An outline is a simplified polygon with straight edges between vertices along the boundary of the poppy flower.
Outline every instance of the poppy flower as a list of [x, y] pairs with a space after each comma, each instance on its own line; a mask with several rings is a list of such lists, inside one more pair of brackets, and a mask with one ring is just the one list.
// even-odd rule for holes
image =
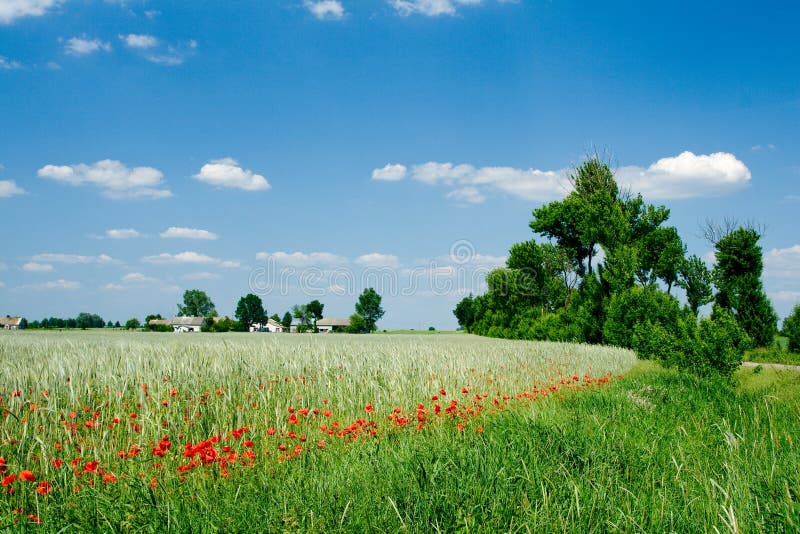
[[32, 482], [36, 480], [36, 478], [33, 473], [29, 470], [24, 470], [19, 473], [19, 479], [23, 481], [27, 481]]
[[51, 484], [48, 481], [44, 480], [39, 483], [39, 484], [36, 489], [37, 493], [43, 495], [47, 495], [51, 493], [53, 489]]

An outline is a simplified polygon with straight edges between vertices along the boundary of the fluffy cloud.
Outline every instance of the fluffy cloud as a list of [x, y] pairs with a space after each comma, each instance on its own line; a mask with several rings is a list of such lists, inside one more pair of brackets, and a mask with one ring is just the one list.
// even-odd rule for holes
[[57, 280], [40, 283], [20, 286], [20, 289], [27, 289], [39, 291], [58, 290], [75, 290], [79, 288], [81, 284], [79, 282], [61, 279]]
[[476, 187], [465, 187], [463, 188], [454, 190], [447, 194], [447, 197], [461, 203], [472, 204], [478, 204], [484, 202], [486, 198]]
[[26, 191], [16, 185], [15, 181], [11, 180], [7, 180], [5, 181], [0, 181], [0, 198], [4, 198], [22, 194]]
[[142, 259], [144, 262], [156, 264], [218, 264], [222, 263], [222, 260], [200, 253], [189, 251], [174, 254], [164, 253], [153, 256], [148, 256]]
[[63, 0], [0, 0], [0, 24], [9, 24], [19, 18], [30, 16], [39, 16], [43, 15], [50, 9], [60, 4]]
[[304, 4], [307, 10], [315, 17], [320, 20], [338, 20], [343, 18], [345, 14], [345, 10], [340, 1], [341, 0], [305, 0]]
[[355, 259], [355, 263], [368, 267], [384, 267], [395, 268], [399, 267], [399, 261], [398, 256], [379, 253], [371, 253], [369, 254], [362, 255]]
[[49, 263], [80, 264], [98, 264], [102, 265], [119, 263], [117, 260], [105, 254], [94, 256], [87, 256], [71, 254], [53, 253], [44, 253], [35, 255], [30, 259], [34, 262]]
[[159, 40], [153, 36], [144, 34], [130, 34], [126, 35], [119, 35], [119, 37], [129, 48], [144, 49], [149, 49], [158, 46]]
[[[16, 61], [10, 60], [3, 56], [0, 56], [0, 70], [16, 70], [22, 68], [22, 64]], [[0, 0], [0, 4], [3, 2]]]
[[70, 165], [47, 165], [38, 170], [38, 176], [75, 186], [93, 185], [102, 189], [104, 195], [113, 199], [136, 198], [147, 198], [158, 199], [170, 197], [172, 193], [168, 190], [158, 188], [162, 185], [163, 172], [151, 167], [137, 167], [130, 169], [119, 161], [106, 159], [89, 165], [84, 164]]
[[174, 292], [178, 290], [177, 286], [167, 284], [160, 279], [148, 276], [138, 272], [134, 272], [124, 275], [119, 283], [108, 283], [100, 287], [107, 291], [124, 291], [137, 289], [156, 288], [164, 292]]
[[160, 237], [165, 238], [199, 239], [200, 240], [217, 240], [218, 235], [207, 230], [181, 227], [169, 227], [166, 231], [159, 233]]
[[617, 180], [622, 187], [628, 187], [634, 192], [641, 192], [644, 197], [655, 199], [681, 199], [720, 196], [741, 190], [749, 185], [751, 178], [751, 173], [747, 166], [732, 154], [721, 152], [704, 155], [696, 155], [688, 150], [675, 157], [662, 158], [646, 168], [631, 166], [619, 168], [616, 173]]
[[65, 46], [65, 53], [75, 56], [83, 56], [100, 51], [111, 52], [111, 45], [98, 39], [91, 39], [84, 35], [81, 37], [73, 37], [67, 40]]
[[764, 258], [764, 270], [765, 278], [771, 279], [790, 280], [800, 284], [800, 243], [790, 247], [779, 249], [772, 249], [765, 253]]
[[222, 158], [224, 159], [213, 160], [203, 166], [198, 174], [192, 176], [198, 180], [219, 187], [225, 187], [241, 189], [248, 191], [268, 190], [272, 187], [263, 176], [253, 173], [252, 171], [241, 168], [236, 160], [232, 158]]
[[165, 66], [177, 66], [182, 64], [191, 56], [196, 52], [198, 44], [194, 39], [187, 42], [175, 45], [169, 45], [157, 51], [153, 51], [143, 57], [149, 62]]
[[[642, 194], [648, 199], [681, 199], [716, 196], [732, 193], [747, 187], [751, 179], [751, 173], [745, 164], [729, 153], [715, 153], [708, 155], [696, 155], [687, 151], [673, 157], [663, 158], [647, 167], [628, 166], [617, 169], [615, 175], [620, 187]], [[543, 202], [562, 198], [573, 188], [568, 180], [569, 170], [553, 170], [523, 169], [501, 166], [474, 167], [474, 165], [432, 162], [412, 166], [410, 175], [412, 179], [433, 186], [443, 186], [452, 188], [446, 197], [463, 204], [476, 204], [484, 202], [490, 192], [503, 193], [526, 200]], [[391, 174], [392, 165], [373, 171], [373, 179], [384, 174]], [[391, 179], [400, 180], [406, 174], [396, 171]]]
[[[390, 5], [395, 8], [398, 13], [404, 16], [415, 14], [419, 14], [427, 16], [454, 15], [457, 13], [457, 8], [461, 6], [473, 6], [481, 4], [481, 0], [388, 0]], [[498, 0], [502, 3], [511, 3], [507, 0]]]
[[29, 272], [52, 272], [54, 269], [53, 265], [44, 263], [28, 262], [22, 266], [22, 270]]
[[141, 233], [134, 229], [110, 229], [105, 232], [105, 236], [109, 239], [129, 239], [141, 237]]
[[324, 252], [314, 252], [310, 253], [296, 252], [290, 253], [278, 251], [279, 252], [260, 252], [256, 254], [256, 259], [260, 261], [272, 261], [279, 264], [297, 267], [303, 267], [325, 265], [338, 265], [345, 264], [349, 261], [344, 257], [330, 253]]
[[398, 181], [404, 179], [407, 173], [407, 167], [401, 164], [387, 164], [386, 166], [380, 169], [374, 169], [372, 173], [372, 179], [382, 181]]

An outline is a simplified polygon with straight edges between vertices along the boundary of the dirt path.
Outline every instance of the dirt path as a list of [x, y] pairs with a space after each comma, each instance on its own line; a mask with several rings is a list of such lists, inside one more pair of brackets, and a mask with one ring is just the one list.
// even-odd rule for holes
[[800, 372], [800, 365], [793, 365], [773, 363], [749, 362], [750, 361], [742, 363], [743, 367], [755, 368], [759, 366], [779, 369], [790, 370]]

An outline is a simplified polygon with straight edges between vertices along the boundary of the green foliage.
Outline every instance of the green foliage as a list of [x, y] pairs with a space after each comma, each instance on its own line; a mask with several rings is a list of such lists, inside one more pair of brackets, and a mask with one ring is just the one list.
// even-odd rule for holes
[[293, 316], [292, 318], [292, 313], [287, 311], [284, 315], [281, 321], [279, 321], [284, 327], [288, 332], [291, 328]]
[[607, 316], [603, 329], [603, 338], [605, 343], [612, 345], [629, 348], [633, 347], [633, 338], [636, 326], [648, 322], [659, 325], [669, 331], [675, 331], [678, 327], [678, 323], [681, 312], [678, 300], [651, 286], [641, 287], [637, 286], [612, 296], [608, 307]]
[[777, 333], [777, 316], [763, 289], [761, 278], [763, 267], [762, 250], [758, 243], [761, 236], [754, 228], [739, 227], [720, 238], [715, 243], [717, 263], [714, 270], [716, 285], [719, 291], [716, 297], [716, 304], [721, 307], [730, 310], [739, 323], [758, 346], [769, 346]]
[[256, 295], [251, 293], [241, 298], [238, 302], [235, 312], [235, 316], [239, 323], [248, 326], [259, 323], [264, 323], [267, 319], [267, 313], [263, 306], [261, 298]]
[[308, 313], [310, 313], [314, 320], [315, 326], [317, 321], [323, 318], [323, 313], [324, 305], [318, 300], [313, 300], [307, 304], [307, 309]]
[[205, 292], [197, 289], [185, 291], [183, 297], [183, 305], [178, 304], [178, 315], [183, 316], [201, 317], [218, 316], [214, 304]]
[[794, 308], [791, 314], [783, 321], [783, 333], [788, 339], [788, 347], [789, 351], [797, 353], [800, 352], [800, 303], [794, 307]]
[[712, 274], [703, 260], [695, 255], [692, 255], [684, 260], [680, 265], [677, 285], [685, 290], [688, 303], [694, 315], [697, 316], [699, 308], [713, 301], [713, 289], [712, 291], [713, 278]]
[[140, 328], [141, 326], [140, 322], [139, 322], [138, 318], [132, 318], [127, 321], [125, 325], [125, 329], [130, 330], [135, 330]]
[[459, 326], [469, 333], [475, 321], [474, 299], [471, 293], [470, 295], [461, 300], [456, 306], [453, 312], [458, 322]]
[[363, 317], [366, 323], [366, 327], [369, 332], [375, 331], [377, 321], [381, 319], [385, 313], [384, 309], [381, 306], [381, 296], [376, 292], [374, 288], [366, 288], [359, 297], [355, 306], [355, 310], [357, 314]]
[[245, 332], [249, 330], [249, 324], [238, 321], [235, 321], [227, 317], [220, 319], [215, 316], [207, 316], [200, 331], [212, 333], [237, 332]]
[[350, 325], [345, 328], [345, 332], [355, 334], [368, 333], [369, 331], [366, 319], [362, 316], [356, 313], [350, 316]]

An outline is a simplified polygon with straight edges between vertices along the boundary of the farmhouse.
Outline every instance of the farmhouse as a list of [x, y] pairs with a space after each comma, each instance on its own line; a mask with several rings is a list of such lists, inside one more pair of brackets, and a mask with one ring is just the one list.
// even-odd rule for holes
[[324, 318], [317, 321], [317, 328], [320, 333], [327, 333], [339, 331], [344, 329], [350, 326], [350, 319], [334, 318]]
[[[148, 322], [148, 324], [153, 326], [160, 325], [168, 325], [172, 327], [175, 332], [200, 332], [205, 319], [204, 317], [177, 316], [170, 319], [153, 319]], [[215, 322], [220, 319], [215, 318]]]
[[250, 326], [250, 332], [260, 332], [281, 333], [285, 332], [285, 327], [281, 324], [273, 319], [269, 319], [263, 323], [255, 323]]
[[0, 317], [0, 329], [11, 330], [16, 330], [21, 329], [21, 325], [22, 317]]

